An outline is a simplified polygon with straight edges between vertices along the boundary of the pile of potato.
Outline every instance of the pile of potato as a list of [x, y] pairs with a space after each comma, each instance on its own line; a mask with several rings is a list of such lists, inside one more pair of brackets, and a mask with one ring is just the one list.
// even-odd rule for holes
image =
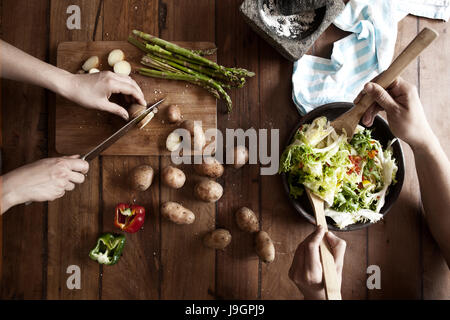
[[[201, 164], [194, 164], [194, 171], [204, 178], [194, 185], [194, 195], [198, 200], [210, 203], [217, 202], [223, 195], [223, 186], [214, 180], [223, 176], [225, 170], [224, 166], [212, 157], [207, 159]], [[242, 207], [235, 214], [235, 218], [238, 228], [254, 236], [254, 250], [263, 262], [270, 263], [275, 260], [275, 250], [273, 242], [267, 232], [260, 230], [258, 218], [252, 210], [246, 207]], [[190, 132], [193, 142], [191, 147], [195, 150], [201, 150], [207, 144], [202, 128], [195, 125], [194, 121], [188, 120], [183, 121], [183, 117], [178, 106], [169, 106], [167, 116], [170, 123], [177, 123]], [[173, 201], [169, 201], [161, 204], [161, 215], [166, 219], [176, 224], [187, 225], [195, 222], [195, 213], [181, 204]], [[130, 173], [130, 179], [131, 187], [137, 191], [146, 191], [151, 185], [155, 174], [153, 168], [148, 165], [142, 165], [133, 169]], [[173, 189], [180, 189], [185, 185], [187, 178], [185, 173], [179, 168], [169, 165], [161, 170], [160, 176], [162, 184]], [[232, 242], [232, 236], [229, 230], [219, 228], [206, 234], [203, 238], [203, 244], [209, 248], [223, 250]], [[248, 149], [244, 146], [239, 146], [234, 149], [234, 168], [239, 169], [248, 162]], [[176, 148], [170, 145], [171, 139], [177, 143], [179, 138], [171, 136], [173, 132], [166, 141], [169, 150]]]
[[[125, 61], [125, 55], [123, 51], [119, 49], [114, 49], [109, 53], [108, 58], [108, 63], [113, 69], [115, 73], [129, 76], [128, 75], [131, 73], [131, 66], [129, 62]], [[85, 61], [78, 73], [82, 74], [86, 72], [90, 74], [100, 72], [99, 68], [100, 64], [100, 60], [98, 56], [92, 56]]]

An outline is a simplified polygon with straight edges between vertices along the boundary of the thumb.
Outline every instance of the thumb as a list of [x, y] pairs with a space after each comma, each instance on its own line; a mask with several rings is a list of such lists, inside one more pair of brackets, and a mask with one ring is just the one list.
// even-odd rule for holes
[[379, 85], [375, 83], [370, 83], [370, 82], [365, 85], [364, 89], [368, 95], [370, 95], [386, 112], [390, 113], [397, 110], [398, 109], [398, 105], [392, 97], [384, 88]]
[[129, 115], [127, 111], [122, 107], [114, 103], [108, 101], [102, 109], [106, 111], [112, 113], [121, 117], [125, 120], [128, 121], [129, 119]]

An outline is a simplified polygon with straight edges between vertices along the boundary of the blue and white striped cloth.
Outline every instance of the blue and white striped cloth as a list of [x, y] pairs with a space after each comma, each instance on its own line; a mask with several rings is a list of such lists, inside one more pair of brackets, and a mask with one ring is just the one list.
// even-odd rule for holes
[[450, 0], [350, 0], [340, 15], [335, 19], [334, 24], [340, 29], [351, 32], [352, 34], [334, 43], [331, 59], [326, 59], [309, 55], [305, 55], [294, 64], [293, 80], [293, 99], [300, 113], [304, 114], [316, 107], [327, 103], [339, 101], [352, 102], [365, 84], [388, 67], [392, 62], [397, 34], [397, 23], [409, 13], [420, 16], [436, 19], [448, 20], [450, 16]]

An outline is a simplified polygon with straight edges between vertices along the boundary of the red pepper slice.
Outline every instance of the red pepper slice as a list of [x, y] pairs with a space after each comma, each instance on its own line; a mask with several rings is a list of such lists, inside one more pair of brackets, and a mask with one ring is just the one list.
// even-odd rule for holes
[[124, 231], [130, 233], [135, 233], [141, 228], [144, 223], [145, 219], [145, 211], [144, 207], [136, 205], [132, 205], [121, 203], [116, 206], [114, 224], [115, 226]]

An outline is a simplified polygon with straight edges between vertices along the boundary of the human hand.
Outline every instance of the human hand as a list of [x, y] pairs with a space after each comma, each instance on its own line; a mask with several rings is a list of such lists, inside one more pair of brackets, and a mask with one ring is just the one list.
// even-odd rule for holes
[[289, 272], [289, 276], [303, 294], [306, 300], [325, 300], [326, 296], [323, 279], [323, 274], [319, 249], [319, 246], [325, 236], [335, 260], [337, 274], [340, 288], [342, 277], [342, 271], [346, 246], [346, 242], [330, 232], [325, 233], [325, 229], [320, 226], [300, 244], [297, 249]]
[[135, 102], [144, 106], [147, 105], [142, 91], [138, 85], [131, 77], [117, 74], [109, 71], [91, 74], [71, 74], [66, 87], [61, 94], [70, 100], [75, 102], [84, 107], [110, 112], [128, 120], [129, 118], [128, 112], [122, 107], [109, 101], [112, 94], [123, 94], [132, 98]]
[[15, 205], [28, 202], [33, 202], [52, 201], [63, 196], [66, 191], [70, 191], [75, 188], [75, 184], [79, 184], [84, 182], [85, 176], [89, 169], [89, 165], [86, 161], [79, 159], [79, 155], [69, 157], [43, 159], [12, 171], [2, 176], [2, 183], [1, 187], [2, 197], [1, 209], [3, 213]]
[[428, 141], [432, 131], [426, 119], [424, 111], [417, 90], [415, 86], [398, 77], [386, 90], [376, 83], [369, 83], [365, 85], [364, 90], [355, 100], [355, 104], [366, 94], [370, 95], [375, 101], [366, 112], [362, 119], [363, 124], [367, 126], [371, 126], [377, 113], [382, 110], [386, 111], [389, 124], [394, 135], [408, 143], [412, 147], [419, 147]]

